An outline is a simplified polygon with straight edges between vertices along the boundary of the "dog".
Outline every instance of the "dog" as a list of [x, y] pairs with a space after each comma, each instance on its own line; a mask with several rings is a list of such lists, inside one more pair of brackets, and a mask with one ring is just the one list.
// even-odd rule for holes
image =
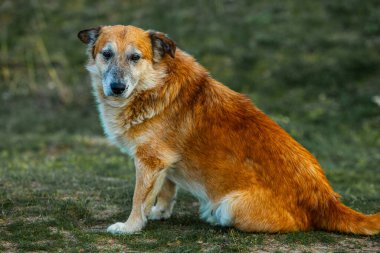
[[172, 213], [178, 186], [198, 197], [200, 204], [200, 217], [209, 223], [224, 226], [232, 226], [242, 231], [275, 233], [279, 232], [306, 231], [314, 229], [366, 235], [373, 235], [380, 232], [380, 214], [364, 215], [349, 208], [339, 201], [340, 196], [334, 192], [317, 160], [277, 124], [261, 111], [245, 96], [233, 91], [214, 79], [193, 57], [176, 47], [176, 43], [163, 33], [131, 26], [115, 25], [82, 30], [78, 34], [79, 39], [87, 45], [88, 59], [87, 69], [90, 74], [104, 132], [110, 141], [133, 158], [136, 170], [136, 181], [131, 212], [126, 222], [118, 222], [108, 227], [107, 231], [114, 234], [131, 234], [142, 230], [148, 220], [168, 219]]

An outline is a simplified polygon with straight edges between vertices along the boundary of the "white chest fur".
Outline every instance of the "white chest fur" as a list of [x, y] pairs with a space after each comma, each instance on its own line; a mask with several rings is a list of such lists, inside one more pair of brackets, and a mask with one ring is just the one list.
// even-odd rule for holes
[[135, 144], [133, 140], [129, 140], [126, 136], [126, 132], [128, 131], [129, 125], [119, 119], [119, 108], [115, 108], [105, 107], [107, 106], [100, 103], [98, 107], [100, 115], [100, 120], [105, 134], [110, 142], [120, 148], [121, 151], [130, 155], [133, 156], [135, 152]]

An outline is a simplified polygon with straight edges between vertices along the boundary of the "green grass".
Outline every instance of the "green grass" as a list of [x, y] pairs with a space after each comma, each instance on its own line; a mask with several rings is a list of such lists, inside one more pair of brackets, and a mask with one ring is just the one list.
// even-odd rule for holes
[[367, 213], [380, 212], [380, 106], [375, 102], [380, 93], [380, 2], [375, 0], [315, 1], [276, 1], [272, 0], [212, 1], [102, 1], [69, 0], [65, 1], [36, 1], [4, 0], [0, 5], [0, 251], [105, 252], [137, 251], [150, 252], [243, 252], [260, 250], [278, 252], [297, 250], [303, 252], [318, 251], [343, 252], [379, 250], [380, 236], [367, 237], [317, 231], [285, 234], [243, 233], [231, 228], [223, 228], [206, 224], [198, 219], [198, 203], [191, 195], [181, 191], [173, 215], [169, 220], [150, 222], [141, 233], [129, 236], [113, 236], [104, 232], [108, 225], [126, 219], [130, 210], [134, 184], [134, 170], [132, 161], [106, 142], [100, 127], [88, 76], [83, 67], [86, 59], [84, 46], [75, 37], [79, 30], [101, 24], [132, 24], [169, 33], [179, 46], [192, 54], [209, 69], [212, 75], [232, 88], [247, 94], [267, 113], [316, 156], [324, 168], [333, 188], [342, 195], [343, 202], [357, 210]]
[[[343, 249], [349, 244], [357, 249], [373, 247], [380, 242], [379, 236], [369, 237], [346, 235], [317, 231], [313, 232], [281, 234], [245, 233], [229, 228], [224, 228], [208, 225], [198, 219], [198, 202], [186, 193], [180, 192], [173, 217], [166, 221], [151, 221], [140, 234], [129, 236], [115, 236], [105, 233], [105, 228], [116, 221], [125, 220], [130, 210], [134, 184], [134, 175], [132, 162], [99, 136], [58, 133], [49, 135], [35, 134], [12, 135], [6, 138], [7, 142], [0, 151], [0, 172], [2, 176], [0, 180], [0, 240], [5, 250], [36, 251], [62, 251], [117, 252], [121, 250], [180, 252], [206, 251], [211, 252], [244, 252], [257, 249], [283, 250], [316, 248]], [[327, 171], [328, 177], [336, 190], [342, 194], [345, 203], [363, 212], [378, 212], [380, 201], [378, 197], [380, 176], [365, 168], [357, 168], [353, 170], [335, 168]]]

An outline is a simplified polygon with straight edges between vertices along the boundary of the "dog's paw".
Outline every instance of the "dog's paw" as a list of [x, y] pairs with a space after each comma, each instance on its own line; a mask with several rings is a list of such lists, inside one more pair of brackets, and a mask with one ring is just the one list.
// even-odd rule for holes
[[171, 214], [171, 210], [169, 209], [163, 209], [158, 206], [153, 206], [150, 213], [148, 218], [151, 220], [161, 220], [170, 218]]
[[118, 222], [112, 225], [111, 225], [107, 228], [107, 232], [114, 234], [132, 234], [141, 231], [142, 227], [143, 226], [128, 226], [128, 224], [126, 223]]
[[123, 234], [127, 233], [127, 228], [126, 224], [121, 222], [118, 222], [114, 224], [109, 226], [107, 229], [107, 232], [114, 234]]

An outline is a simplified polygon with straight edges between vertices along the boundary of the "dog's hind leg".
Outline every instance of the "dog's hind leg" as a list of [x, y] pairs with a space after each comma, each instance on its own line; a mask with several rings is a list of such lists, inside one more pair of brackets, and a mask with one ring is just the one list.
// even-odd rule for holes
[[228, 212], [231, 214], [231, 225], [243, 231], [250, 232], [269, 232], [271, 233], [282, 232], [301, 231], [308, 230], [309, 226], [305, 215], [303, 211], [293, 207], [291, 212], [288, 206], [275, 197], [268, 191], [261, 189], [253, 189], [255, 190], [235, 192], [223, 200], [229, 204]]
[[166, 178], [163, 184], [161, 189], [156, 198], [154, 206], [151, 209], [150, 213], [148, 217], [151, 220], [156, 220], [167, 219], [171, 216], [172, 212], [176, 199], [175, 200], [176, 196], [177, 189], [176, 184], [167, 178]]

